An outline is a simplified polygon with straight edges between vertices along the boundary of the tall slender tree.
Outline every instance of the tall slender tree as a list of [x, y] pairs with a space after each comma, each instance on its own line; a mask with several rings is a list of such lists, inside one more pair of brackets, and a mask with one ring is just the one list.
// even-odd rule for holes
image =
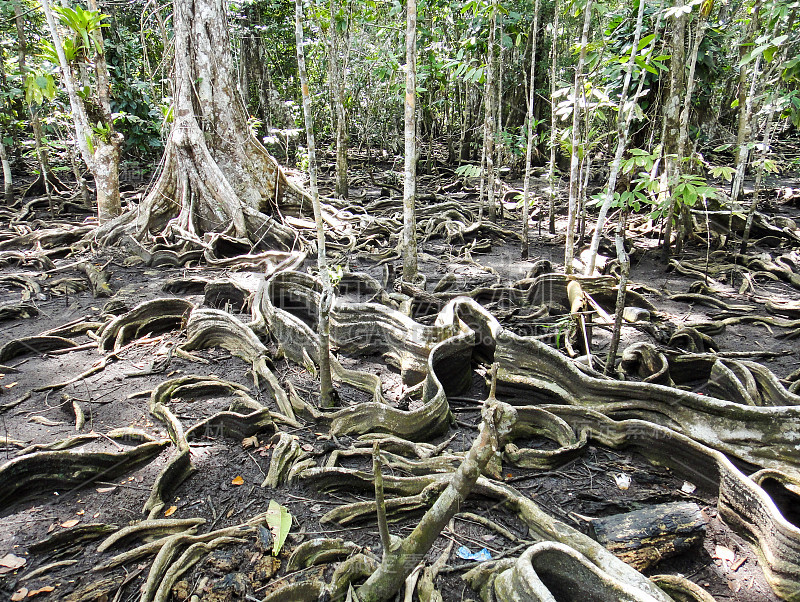
[[555, 108], [555, 97], [557, 86], [558, 46], [559, 19], [560, 15], [559, 0], [554, 0], [554, 17], [552, 27], [550, 80], [551, 86], [551, 113], [550, 136], [550, 154], [548, 166], [548, 186], [549, 194], [548, 228], [549, 234], [555, 234], [555, 205], [556, 191], [555, 174], [556, 152], [558, 144], [558, 120]]
[[329, 59], [328, 66], [330, 83], [329, 87], [335, 114], [336, 161], [335, 188], [336, 195], [341, 198], [347, 198], [349, 189], [348, 178], [348, 145], [347, 122], [344, 99], [345, 92], [342, 68], [342, 50], [343, 42], [340, 27], [339, 4], [334, 0], [330, 0], [330, 21], [329, 34], [327, 38]]
[[412, 282], [417, 278], [418, 271], [417, 258], [416, 223], [416, 213], [415, 209], [416, 189], [417, 148], [416, 137], [416, 64], [417, 12], [416, 0], [407, 0], [406, 9], [406, 79], [404, 103], [405, 133], [404, 195], [403, 200], [404, 213], [402, 242], [403, 254], [403, 265], [402, 276], [405, 281]]
[[320, 405], [327, 408], [335, 406], [335, 395], [332, 383], [330, 359], [330, 312], [333, 300], [333, 293], [327, 263], [324, 224], [317, 182], [317, 164], [311, 102], [305, 60], [303, 26], [303, 11], [302, 0], [295, 0], [295, 31], [298, 72], [300, 81], [308, 152], [310, 186], [317, 238], [317, 262], [320, 279], [323, 285], [322, 300], [319, 310], [318, 329], [320, 344], [318, 363], [320, 374]]
[[575, 232], [577, 219], [577, 206], [579, 187], [579, 168], [580, 122], [584, 88], [584, 76], [583, 72], [587, 51], [592, 9], [592, 0], [587, 0], [584, 10], [584, 19], [581, 37], [579, 56], [576, 68], [573, 92], [573, 108], [569, 194], [568, 219], [565, 248], [565, 271], [568, 275], [573, 273], [573, 267]]
[[494, 161], [496, 116], [495, 99], [496, 101], [495, 82], [496, 78], [495, 71], [496, 39], [498, 4], [497, 0], [492, 0], [490, 7], [490, 20], [487, 55], [484, 107], [485, 112], [484, 119], [484, 146], [486, 189], [487, 204], [489, 219], [494, 220], [496, 215], [495, 198], [495, 178]]
[[535, 85], [536, 54], [540, 7], [540, 0], [535, 0], [534, 17], [531, 32], [531, 61], [528, 97], [528, 108], [526, 117], [527, 129], [527, 141], [523, 192], [521, 258], [527, 260], [529, 253], [529, 207], [532, 152], [535, 132], [534, 115]]
[[[635, 60], [640, 51], [639, 46], [642, 30], [645, 1], [641, 0], [639, 4], [633, 42], [628, 60], [625, 66], [625, 74], [619, 100], [617, 106], [617, 144], [614, 158], [611, 164], [606, 194], [598, 214], [597, 221], [590, 246], [589, 254], [585, 268], [585, 275], [593, 275], [595, 268], [596, 258], [607, 214], [613, 202], [617, 179], [623, 156], [626, 150], [629, 131], [633, 113], [633, 109], [628, 92], [630, 86]], [[641, 75], [639, 82], [643, 82], [645, 76]]]

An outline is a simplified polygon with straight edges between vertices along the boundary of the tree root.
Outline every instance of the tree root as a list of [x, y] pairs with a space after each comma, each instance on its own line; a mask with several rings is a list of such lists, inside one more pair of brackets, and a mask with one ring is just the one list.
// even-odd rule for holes
[[4, 507], [23, 498], [29, 498], [48, 491], [69, 489], [89, 484], [101, 477], [110, 479], [144, 464], [164, 448], [167, 442], [148, 442], [126, 451], [116, 453], [106, 452], [48, 451], [35, 452], [12, 459], [0, 466], [0, 480], [7, 484], [0, 492], [0, 507]]
[[55, 336], [33, 336], [15, 339], [8, 342], [0, 348], [0, 362], [6, 362], [22, 355], [30, 353], [42, 354], [49, 351], [77, 347], [77, 343], [68, 339]]
[[290, 573], [313, 565], [324, 564], [349, 557], [361, 551], [360, 547], [353, 543], [342, 539], [328, 539], [320, 538], [304, 542], [293, 551], [286, 565], [286, 572]]
[[194, 305], [186, 300], [177, 298], [161, 298], [141, 303], [127, 313], [112, 320], [98, 331], [99, 341], [99, 350], [104, 351], [117, 350], [127, 342], [144, 334], [164, 331], [181, 326], [186, 320]]
[[102, 542], [97, 549], [97, 553], [102, 553], [114, 546], [123, 544], [134, 538], [150, 538], [154, 536], [164, 536], [179, 533], [185, 533], [188, 529], [205, 524], [206, 520], [202, 518], [190, 518], [186, 519], [170, 519], [144, 520], [116, 531]]

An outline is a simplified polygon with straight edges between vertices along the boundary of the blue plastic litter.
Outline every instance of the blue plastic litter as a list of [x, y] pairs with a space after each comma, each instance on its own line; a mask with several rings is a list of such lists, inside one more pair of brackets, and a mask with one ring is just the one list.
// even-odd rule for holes
[[477, 552], [472, 552], [465, 546], [460, 546], [457, 551], [457, 556], [463, 559], [468, 560], [472, 560], [480, 562], [487, 561], [492, 559], [491, 553], [485, 548], [484, 548]]

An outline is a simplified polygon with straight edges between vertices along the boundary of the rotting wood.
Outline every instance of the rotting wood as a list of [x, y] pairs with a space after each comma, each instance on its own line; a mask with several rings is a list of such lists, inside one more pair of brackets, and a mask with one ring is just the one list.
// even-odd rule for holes
[[646, 507], [632, 512], [594, 519], [590, 524], [594, 536], [598, 541], [624, 561], [640, 571], [650, 568], [662, 560], [682, 553], [701, 542], [705, 534], [707, 521], [698, 505], [692, 502], [676, 502]]

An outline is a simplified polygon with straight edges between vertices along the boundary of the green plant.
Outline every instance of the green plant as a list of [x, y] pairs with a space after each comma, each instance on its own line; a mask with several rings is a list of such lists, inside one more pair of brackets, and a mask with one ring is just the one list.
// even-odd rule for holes
[[466, 163], [459, 166], [455, 171], [456, 175], [466, 178], [475, 177], [479, 177], [484, 173], [479, 165], [468, 164]]
[[340, 264], [335, 266], [328, 266], [327, 270], [331, 286], [337, 286], [341, 280], [344, 274], [343, 268]]
[[75, 34], [73, 38], [65, 38], [64, 43], [65, 53], [69, 49], [68, 60], [75, 60], [79, 58], [87, 58], [94, 55], [103, 55], [103, 49], [101, 29], [110, 25], [102, 21], [109, 16], [98, 11], [85, 10], [77, 4], [75, 8], [58, 6], [53, 6], [53, 11], [59, 15], [61, 23]]

